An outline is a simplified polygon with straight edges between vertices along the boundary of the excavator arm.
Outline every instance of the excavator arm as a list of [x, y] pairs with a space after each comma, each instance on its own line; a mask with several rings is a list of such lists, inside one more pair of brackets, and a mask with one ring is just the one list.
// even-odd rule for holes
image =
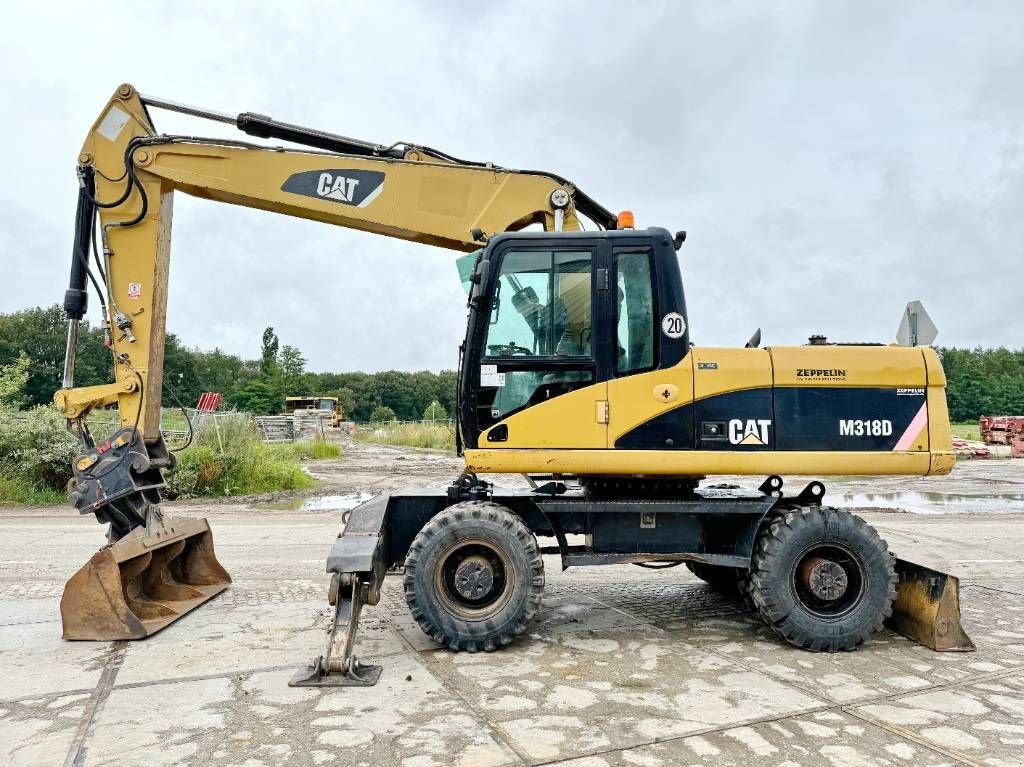
[[[581, 213], [601, 227], [614, 228], [614, 216], [561, 177], [546, 173], [505, 169], [492, 164], [462, 161], [436, 150], [412, 144], [379, 146], [246, 113], [234, 117], [141, 96], [131, 85], [119, 86], [88, 134], [79, 157], [80, 197], [70, 286], [65, 302], [70, 324], [64, 384], [54, 400], [69, 418], [78, 422], [93, 408], [117, 402], [123, 426], [137, 426], [148, 444], [158, 442], [173, 200], [175, 192], [466, 252], [480, 248], [489, 235], [538, 224], [547, 230], [579, 230]], [[84, 314], [87, 276], [96, 279], [115, 363], [115, 383], [74, 389], [74, 349], [78, 322]], [[148, 108], [163, 108], [233, 124], [250, 134], [309, 144], [309, 149], [270, 147], [237, 141], [157, 134]], [[97, 218], [99, 248], [91, 265], [88, 257]]]
[[[205, 520], [165, 519], [159, 508], [164, 470], [174, 467], [174, 455], [164, 446], [160, 426], [173, 197], [175, 192], [466, 252], [481, 248], [490, 235], [538, 224], [546, 230], [579, 230], [582, 215], [601, 228], [615, 228], [614, 216], [566, 180], [549, 173], [506, 169], [492, 164], [460, 160], [438, 150], [409, 143], [381, 146], [248, 113], [232, 116], [142, 96], [130, 84], [119, 87], [92, 126], [78, 158], [79, 191], [70, 284], [65, 296], [68, 334], [63, 386], [53, 398], [83, 442], [84, 451], [75, 461], [70, 495], [77, 510], [107, 524], [111, 546], [104, 547], [68, 581], [60, 606], [67, 639], [134, 639], [153, 633], [226, 588], [231, 579], [214, 556], [212, 535]], [[106, 339], [114, 358], [114, 383], [75, 388], [74, 380], [78, 327], [86, 312], [89, 282], [98, 294]], [[162, 108], [233, 125], [249, 135], [301, 144], [304, 148], [260, 146], [246, 141], [157, 134], [149, 109]], [[121, 429], [98, 445], [89, 432], [86, 417], [93, 408], [114, 404], [120, 409]]]

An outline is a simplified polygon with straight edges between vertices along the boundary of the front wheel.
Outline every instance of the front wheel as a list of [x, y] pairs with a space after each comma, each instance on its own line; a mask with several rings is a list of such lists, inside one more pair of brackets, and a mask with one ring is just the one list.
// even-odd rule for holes
[[771, 628], [792, 644], [809, 650], [831, 652], [854, 649], [882, 627], [883, 621], [891, 615], [897, 579], [893, 559], [877, 532], [861, 518], [847, 512], [827, 507], [808, 506], [789, 510], [772, 519], [757, 539], [748, 580], [749, 595], [761, 616]]
[[455, 504], [431, 519], [418, 533], [405, 558], [404, 591], [411, 614], [423, 631], [436, 641], [454, 650], [490, 651], [507, 644], [524, 632], [540, 606], [544, 585], [543, 560], [535, 538], [521, 519], [499, 504], [483, 500]]

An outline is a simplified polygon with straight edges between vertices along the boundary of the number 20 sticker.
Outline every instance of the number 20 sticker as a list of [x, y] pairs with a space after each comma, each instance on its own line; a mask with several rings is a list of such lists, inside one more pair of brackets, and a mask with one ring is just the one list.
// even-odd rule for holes
[[679, 313], [671, 312], [664, 316], [661, 326], [664, 334], [668, 337], [674, 339], [680, 338], [684, 335], [686, 328], [686, 324], [684, 319]]

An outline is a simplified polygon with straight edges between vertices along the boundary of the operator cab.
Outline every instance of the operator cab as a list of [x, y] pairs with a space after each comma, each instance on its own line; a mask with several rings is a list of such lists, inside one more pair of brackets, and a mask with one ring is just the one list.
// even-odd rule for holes
[[641, 231], [622, 230], [572, 233], [528, 232], [501, 234], [492, 239], [478, 257], [471, 279], [470, 313], [460, 375], [460, 425], [466, 447], [476, 447], [481, 433], [517, 412], [586, 386], [623, 376], [676, 365], [690, 347], [685, 304], [676, 251], [672, 237], [665, 229], [653, 228]]

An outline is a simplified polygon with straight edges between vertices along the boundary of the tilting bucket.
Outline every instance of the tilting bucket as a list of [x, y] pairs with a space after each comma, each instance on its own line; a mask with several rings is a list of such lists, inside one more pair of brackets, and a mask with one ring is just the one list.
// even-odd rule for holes
[[896, 569], [898, 578], [896, 599], [893, 605], [893, 614], [885, 623], [889, 628], [935, 651], [974, 651], [975, 646], [962, 627], [959, 600], [959, 580], [954, 576], [897, 558]]
[[61, 601], [63, 638], [73, 640], [123, 640], [144, 638], [154, 633], [227, 588], [232, 580], [215, 556], [211, 531], [206, 519], [164, 518], [153, 531], [141, 526], [116, 542], [100, 550], [67, 581]]

